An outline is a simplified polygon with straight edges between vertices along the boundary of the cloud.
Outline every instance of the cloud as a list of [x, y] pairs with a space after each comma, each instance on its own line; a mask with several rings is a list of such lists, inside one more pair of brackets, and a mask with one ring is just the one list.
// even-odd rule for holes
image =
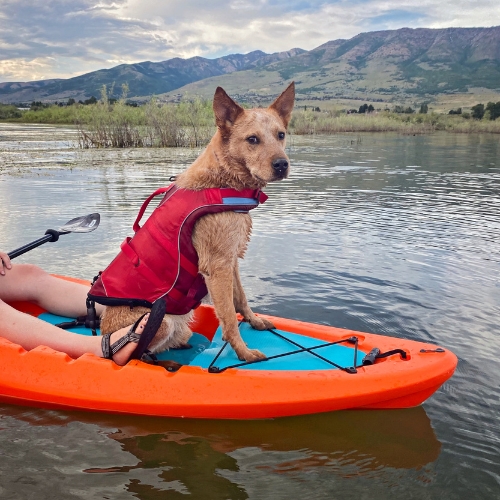
[[72, 0], [4, 0], [0, 5], [0, 16], [2, 27], [0, 34], [0, 81], [17, 81], [58, 77], [65, 78], [119, 64], [148, 60], [159, 61], [175, 57], [191, 57], [196, 55], [215, 57], [234, 52], [244, 53], [258, 49], [268, 52], [287, 50], [294, 47], [311, 49], [329, 40], [352, 37], [361, 32], [405, 27], [491, 26], [491, 19], [500, 19], [500, 6], [490, 0], [441, 0], [403, 0], [396, 2], [385, 0], [334, 0], [321, 2], [302, 0], [233, 0], [227, 1], [185, 0], [181, 2], [170, 0]]

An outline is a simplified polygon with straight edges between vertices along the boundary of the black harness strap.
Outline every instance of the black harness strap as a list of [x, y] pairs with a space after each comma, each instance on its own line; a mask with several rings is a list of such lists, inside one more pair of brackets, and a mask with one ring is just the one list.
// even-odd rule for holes
[[[87, 296], [86, 303], [87, 313], [85, 316], [81, 316], [72, 321], [68, 322], [64, 322], [54, 325], [57, 327], [64, 329], [68, 329], [80, 326], [84, 326], [92, 330], [92, 335], [97, 337], [97, 332], [96, 330], [100, 328], [100, 319], [97, 315], [95, 307], [95, 301]], [[95, 283], [101, 273], [100, 271], [99, 274], [93, 278], [92, 285]]]
[[68, 322], [64, 322], [54, 325], [57, 327], [64, 329], [68, 329], [80, 326], [84, 326], [92, 330], [92, 335], [97, 337], [97, 329], [100, 328], [100, 318], [97, 317], [95, 306], [95, 302], [87, 297], [86, 301], [87, 313], [85, 316], [81, 316], [72, 321]]

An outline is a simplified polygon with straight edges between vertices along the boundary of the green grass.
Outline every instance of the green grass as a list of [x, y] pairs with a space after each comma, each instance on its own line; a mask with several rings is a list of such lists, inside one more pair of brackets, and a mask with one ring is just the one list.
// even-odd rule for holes
[[425, 114], [400, 114], [389, 112], [383, 112], [366, 114], [347, 114], [338, 112], [324, 112], [320, 113], [311, 111], [297, 110], [293, 115], [290, 127], [293, 133], [299, 135], [316, 134], [329, 134], [351, 132], [395, 132], [403, 134], [426, 134], [438, 131], [444, 131], [458, 133], [500, 133], [500, 118], [494, 121], [488, 120], [480, 120], [467, 119], [459, 115], [453, 116], [435, 113]]
[[[165, 147], [197, 147], [207, 144], [215, 131], [212, 107], [210, 100], [195, 99], [183, 101], [178, 104], [160, 104], [153, 98], [145, 105], [136, 107], [128, 106], [123, 99], [111, 105], [106, 99], [93, 105], [52, 106], [34, 111], [20, 111], [13, 106], [0, 105], [0, 120], [13, 122], [34, 123], [67, 124], [77, 125], [79, 132], [79, 144], [82, 148]], [[385, 111], [367, 114], [347, 114], [340, 110], [317, 112], [300, 108], [295, 110], [290, 125], [291, 132], [298, 135], [346, 133], [351, 132], [394, 132], [402, 134], [427, 134], [439, 131], [445, 131], [455, 133], [500, 133], [500, 118], [496, 120], [476, 120], [459, 115], [452, 115], [435, 113], [423, 114], [399, 114]]]

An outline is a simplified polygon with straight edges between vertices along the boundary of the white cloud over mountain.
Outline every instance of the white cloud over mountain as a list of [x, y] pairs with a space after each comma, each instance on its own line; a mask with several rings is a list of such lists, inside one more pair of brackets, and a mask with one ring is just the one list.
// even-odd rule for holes
[[186, 0], [182, 2], [149, 0], [78, 0], [69, 2], [64, 0], [4, 0], [0, 5], [0, 81], [25, 81], [54, 78], [66, 78], [103, 68], [146, 60], [160, 61], [176, 57], [216, 57], [231, 53], [244, 53], [259, 49], [269, 53], [299, 47], [309, 50], [329, 40], [352, 37], [361, 32], [408, 27], [482, 27], [496, 25], [500, 16], [500, 4], [491, 0], [420, 0], [403, 0], [399, 1], [365, 0], [312, 1], [302, 0], [238, 0], [228, 1]]

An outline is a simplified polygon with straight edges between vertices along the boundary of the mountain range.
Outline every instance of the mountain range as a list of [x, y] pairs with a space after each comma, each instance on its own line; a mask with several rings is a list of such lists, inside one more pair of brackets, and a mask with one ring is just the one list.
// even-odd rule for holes
[[121, 93], [121, 84], [128, 84], [130, 100], [147, 100], [153, 94], [166, 101], [177, 101], [185, 94], [211, 97], [216, 85], [221, 85], [234, 97], [246, 102], [258, 102], [278, 94], [287, 82], [295, 79], [298, 100], [362, 99], [391, 102], [408, 99], [432, 99], [441, 94], [474, 93], [478, 88], [500, 93], [500, 26], [488, 28], [450, 28], [442, 29], [410, 28], [362, 33], [348, 40], [340, 39], [330, 41], [310, 51], [297, 48], [284, 52], [269, 54], [259, 51], [243, 54], [233, 54], [215, 59], [196, 57], [186, 59], [176, 58], [157, 63], [148, 61], [134, 64], [123, 64], [110, 69], [99, 70], [69, 79], [56, 79], [31, 82], [0, 82], [0, 102], [18, 103], [36, 101], [63, 101], [68, 99], [85, 100], [92, 96], [99, 97], [102, 85], [112, 88], [117, 96]]

